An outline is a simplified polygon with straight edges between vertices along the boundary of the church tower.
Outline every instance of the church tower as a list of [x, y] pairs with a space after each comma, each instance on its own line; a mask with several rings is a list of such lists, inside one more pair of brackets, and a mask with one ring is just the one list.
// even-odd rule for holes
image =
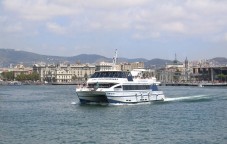
[[187, 58], [186, 56], [185, 63], [185, 68], [188, 69], [189, 67], [189, 63]]

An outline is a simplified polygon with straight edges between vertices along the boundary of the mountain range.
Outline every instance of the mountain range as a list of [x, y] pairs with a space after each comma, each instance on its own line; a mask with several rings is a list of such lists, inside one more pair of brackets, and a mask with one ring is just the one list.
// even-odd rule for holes
[[[34, 64], [43, 62], [44, 63], [52, 64], [65, 63], [92, 63], [97, 63], [103, 61], [108, 62], [112, 62], [112, 58], [108, 58], [100, 55], [94, 54], [82, 54], [75, 56], [69, 57], [59, 56], [55, 56], [43, 55], [30, 52], [14, 50], [15, 49], [0, 49], [0, 67], [8, 67], [10, 64], [15, 65], [20, 63], [25, 65], [27, 66], [31, 66]], [[118, 58], [118, 62], [144, 62], [146, 68], [158, 68], [162, 67], [166, 64], [168, 63], [172, 63], [172, 60], [158, 59], [159, 58], [149, 60], [142, 58], [129, 59], [127, 58]], [[227, 64], [227, 59], [225, 58], [215, 58], [211, 60], [217, 63], [223, 64]]]

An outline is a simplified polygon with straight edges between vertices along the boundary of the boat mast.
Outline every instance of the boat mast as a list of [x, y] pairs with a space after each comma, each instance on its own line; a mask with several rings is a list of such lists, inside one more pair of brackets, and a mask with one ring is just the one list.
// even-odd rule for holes
[[115, 56], [113, 58], [113, 69], [115, 70], [116, 69], [117, 57], [117, 48], [115, 51]]
[[113, 65], [116, 65], [117, 61], [117, 48], [115, 51], [115, 56], [113, 58]]

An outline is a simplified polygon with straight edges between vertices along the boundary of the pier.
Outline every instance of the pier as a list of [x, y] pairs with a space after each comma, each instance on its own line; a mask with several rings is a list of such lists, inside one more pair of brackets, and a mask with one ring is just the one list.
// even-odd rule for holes
[[227, 83], [162, 83], [161, 86], [197, 86], [197, 87], [199, 86], [202, 87], [200, 86], [205, 87], [218, 87], [227, 86]]

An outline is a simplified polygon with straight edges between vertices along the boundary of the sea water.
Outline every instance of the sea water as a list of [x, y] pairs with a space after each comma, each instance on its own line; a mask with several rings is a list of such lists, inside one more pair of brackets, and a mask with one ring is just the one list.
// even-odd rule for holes
[[170, 144], [168, 143], [191, 144], [199, 143], [210, 144], [227, 144], [227, 87], [221, 87], [203, 88], [195, 87], [158, 87], [163, 91], [167, 98], [162, 102], [155, 102], [136, 105], [81, 105], [79, 102], [75, 92], [75, 86], [62, 86], [42, 85], [36, 86], [28, 85], [26, 86], [0, 86], [0, 144], [49, 144], [68, 143], [72, 144], [77, 143], [95, 143], [99, 144], [114, 143], [114, 144], [121, 143], [123, 144], [128, 143], [136, 144], [141, 143]]

